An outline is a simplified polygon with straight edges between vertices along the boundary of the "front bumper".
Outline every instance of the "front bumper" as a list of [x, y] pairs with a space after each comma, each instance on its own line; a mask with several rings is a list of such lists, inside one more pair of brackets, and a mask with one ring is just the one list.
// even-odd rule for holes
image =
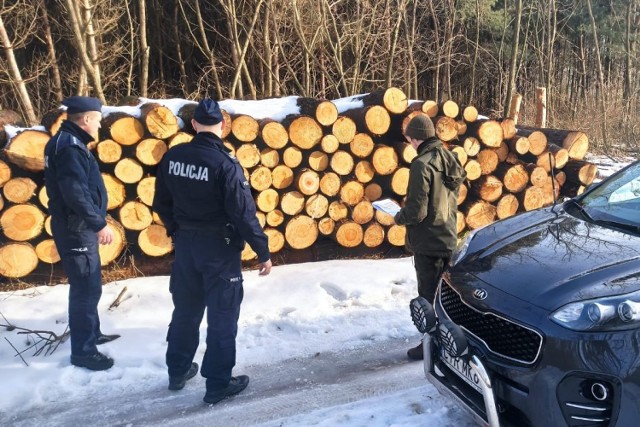
[[437, 373], [434, 363], [434, 357], [436, 349], [432, 344], [432, 340], [430, 334], [424, 334], [423, 341], [424, 367], [425, 375], [441, 394], [446, 395], [455, 401], [473, 417], [478, 424], [490, 427], [499, 427], [498, 409], [496, 404], [491, 380], [485, 367], [477, 356], [471, 356], [469, 363], [473, 371], [480, 379], [480, 385], [482, 392], [484, 407], [479, 406], [477, 401], [468, 398], [455, 387], [448, 383], [444, 375], [435, 374]]

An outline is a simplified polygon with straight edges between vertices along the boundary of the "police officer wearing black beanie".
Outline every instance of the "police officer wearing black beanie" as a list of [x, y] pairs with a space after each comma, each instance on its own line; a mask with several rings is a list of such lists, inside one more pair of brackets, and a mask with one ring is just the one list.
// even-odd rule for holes
[[107, 192], [97, 162], [87, 147], [100, 127], [102, 103], [97, 98], [74, 96], [64, 100], [67, 116], [59, 130], [45, 145], [45, 168], [44, 173], [53, 237], [69, 282], [69, 327], [71, 342], [71, 364], [93, 370], [106, 370], [114, 364], [113, 359], [99, 352], [96, 346], [116, 339], [120, 335], [106, 335], [101, 332], [97, 306], [102, 293], [101, 266], [97, 244], [108, 244], [112, 242], [113, 232], [107, 225], [106, 219], [107, 203]]
[[175, 260], [172, 267], [170, 286], [174, 307], [167, 337], [168, 345], [166, 356], [170, 390], [179, 390], [198, 372], [198, 364], [193, 361], [199, 342], [199, 328], [206, 307], [208, 322], [205, 354], [202, 362], [201, 375], [206, 378], [206, 393], [203, 400], [207, 403], [214, 404], [245, 389], [249, 381], [247, 375], [231, 376], [236, 358], [235, 344], [240, 307], [244, 292], [241, 268], [241, 254], [246, 240], [258, 256], [261, 276], [269, 274], [271, 267], [267, 238], [256, 217], [256, 209], [249, 185], [238, 162], [223, 144], [221, 137], [225, 124], [221, 110], [216, 100], [206, 99], [197, 104], [191, 124], [197, 133], [190, 143], [176, 146], [169, 150], [158, 167], [153, 208], [159, 215], [175, 242]]

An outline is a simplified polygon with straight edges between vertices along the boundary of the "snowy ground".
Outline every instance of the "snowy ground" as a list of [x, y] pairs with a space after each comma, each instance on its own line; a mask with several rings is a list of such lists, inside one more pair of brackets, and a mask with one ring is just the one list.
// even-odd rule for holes
[[[116, 365], [106, 372], [92, 372], [70, 365], [68, 340], [49, 356], [33, 356], [35, 348], [24, 353], [25, 365], [10, 344], [21, 350], [28, 346], [27, 336], [1, 328], [0, 334], [0, 425], [30, 426], [85, 425], [151, 425], [380, 426], [472, 426], [471, 421], [455, 404], [442, 396], [425, 380], [421, 363], [407, 361], [405, 351], [418, 343], [420, 337], [410, 321], [408, 302], [416, 292], [415, 274], [410, 258], [383, 260], [348, 260], [277, 266], [268, 277], [259, 277], [256, 271], [245, 272], [245, 293], [237, 342], [238, 358], [235, 373], [250, 375], [252, 382], [244, 393], [214, 406], [203, 404], [204, 379], [197, 375], [182, 392], [168, 392], [164, 360], [166, 329], [172, 309], [167, 277], [141, 278], [106, 284], [99, 308], [104, 332], [122, 334], [121, 338], [100, 348], [115, 359]], [[0, 323], [10, 323], [18, 327], [63, 333], [66, 325], [67, 285], [0, 293]], [[120, 306], [109, 311], [109, 306], [126, 285], [127, 291]], [[201, 344], [196, 361], [200, 361], [205, 347]], [[201, 341], [205, 341], [205, 321], [201, 329]]]

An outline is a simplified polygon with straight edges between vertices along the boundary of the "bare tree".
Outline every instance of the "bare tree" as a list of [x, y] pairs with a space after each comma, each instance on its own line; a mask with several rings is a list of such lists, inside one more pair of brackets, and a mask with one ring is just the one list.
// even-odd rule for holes
[[522, 9], [522, 0], [517, 0], [514, 21], [514, 27], [513, 38], [509, 71], [509, 77], [508, 79], [506, 96], [504, 104], [504, 117], [510, 117], [510, 108], [512, 95], [515, 88], [515, 82], [517, 70], [517, 63], [519, 44], [519, 37], [521, 29]]
[[[38, 123], [36, 116], [27, 88], [20, 71], [14, 52], [14, 46], [8, 34], [4, 24], [3, 14], [10, 12], [11, 8], [7, 10], [3, 10], [0, 14], [0, 40], [2, 43], [5, 56], [7, 60], [8, 68], [8, 72], [11, 78], [11, 81], [20, 100], [22, 109], [27, 120], [30, 124], [34, 125]], [[18, 6], [17, 4], [14, 8]]]

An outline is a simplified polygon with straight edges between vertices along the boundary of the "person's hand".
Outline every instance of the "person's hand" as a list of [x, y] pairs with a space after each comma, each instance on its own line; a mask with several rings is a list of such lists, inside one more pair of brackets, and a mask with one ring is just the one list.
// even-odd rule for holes
[[265, 276], [269, 274], [271, 270], [272, 264], [271, 260], [266, 260], [268, 261], [259, 264], [259, 275], [261, 276]]
[[112, 243], [114, 236], [112, 229], [108, 227], [108, 225], [96, 233], [98, 238], [98, 243], [104, 245]]

